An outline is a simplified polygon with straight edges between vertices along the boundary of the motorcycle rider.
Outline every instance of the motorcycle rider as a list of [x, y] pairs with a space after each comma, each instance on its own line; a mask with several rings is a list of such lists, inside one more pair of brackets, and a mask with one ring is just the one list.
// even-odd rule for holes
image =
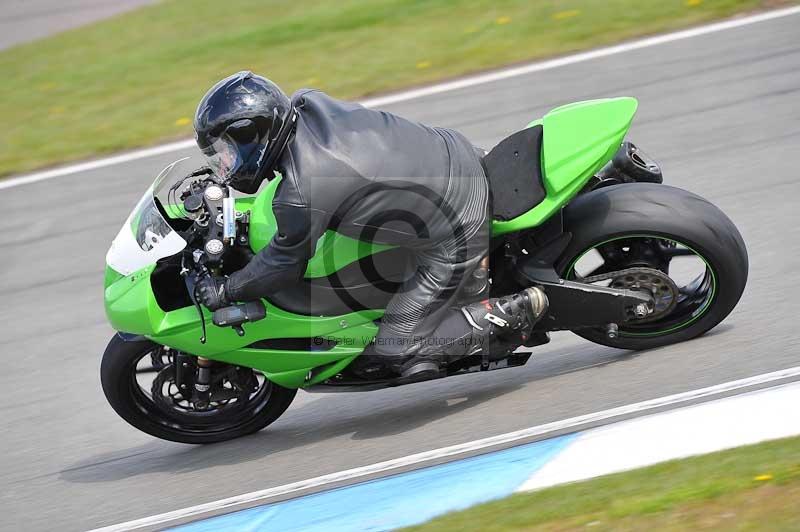
[[406, 382], [438, 377], [448, 361], [487, 350], [490, 338], [507, 351], [522, 343], [548, 304], [543, 292], [534, 287], [504, 298], [493, 298], [459, 307], [453, 305], [466, 283], [489, 249], [491, 219], [490, 191], [481, 160], [482, 154], [462, 134], [450, 129], [430, 127], [387, 113], [334, 99], [316, 90], [300, 90], [290, 98], [268, 79], [243, 71], [221, 80], [208, 91], [199, 104], [194, 121], [197, 143], [213, 172], [233, 188], [244, 193], [255, 193], [265, 179], [270, 181], [277, 171], [282, 177], [272, 203], [278, 230], [270, 242], [244, 267], [227, 278], [208, 276], [198, 282], [198, 299], [212, 311], [239, 301], [267, 298], [288, 284], [302, 280], [309, 259], [315, 254], [317, 241], [328, 228], [359, 240], [407, 248], [413, 252], [416, 270], [387, 305], [376, 339], [354, 366], [362, 378], [385, 376], [386, 367]]

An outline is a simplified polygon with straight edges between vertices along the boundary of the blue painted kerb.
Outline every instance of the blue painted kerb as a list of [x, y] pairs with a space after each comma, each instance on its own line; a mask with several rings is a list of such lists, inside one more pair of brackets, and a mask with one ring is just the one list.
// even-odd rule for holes
[[211, 518], [172, 529], [183, 532], [199, 532], [225, 530], [249, 531], [312, 532], [376, 531], [390, 530], [424, 522], [438, 515], [509, 495], [525, 482], [529, 477], [567, 446], [577, 436], [573, 434], [559, 437], [357, 484]]

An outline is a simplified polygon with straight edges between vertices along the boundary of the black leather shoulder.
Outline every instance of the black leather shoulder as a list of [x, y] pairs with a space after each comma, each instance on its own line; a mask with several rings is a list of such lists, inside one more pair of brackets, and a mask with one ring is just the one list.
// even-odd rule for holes
[[273, 204], [280, 204], [302, 206], [306, 206], [305, 200], [298, 177], [294, 160], [294, 156], [291, 150], [286, 150], [282, 157], [280, 169], [282, 177], [281, 181], [278, 185], [273, 200]]

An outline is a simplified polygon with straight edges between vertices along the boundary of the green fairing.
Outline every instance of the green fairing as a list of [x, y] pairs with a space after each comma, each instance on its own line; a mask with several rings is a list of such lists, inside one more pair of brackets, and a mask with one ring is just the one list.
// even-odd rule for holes
[[[211, 323], [211, 313], [203, 308], [207, 326], [207, 343], [200, 343], [201, 332], [196, 309], [190, 306], [165, 313], [158, 305], [150, 284], [150, 276], [155, 266], [149, 266], [128, 276], [123, 276], [105, 289], [106, 313], [112, 326], [118, 330], [146, 336], [161, 344], [190, 353], [261, 370], [272, 380], [284, 386], [297, 387], [324, 380], [328, 376], [321, 374], [310, 380], [305, 379], [310, 370], [334, 362], [355, 357], [376, 334], [377, 326], [372, 322], [383, 314], [382, 310], [353, 312], [342, 316], [316, 317], [295, 315], [267, 303], [267, 318], [244, 326], [247, 335], [240, 337], [231, 329], [215, 327]], [[336, 339], [337, 344], [332, 350], [316, 352], [281, 350], [247, 349], [247, 346], [258, 340], [277, 338], [314, 338]]]
[[[333, 376], [346, 367], [374, 337], [377, 331], [374, 321], [382, 316], [383, 310], [360, 311], [340, 316], [305, 316], [293, 314], [267, 303], [267, 318], [245, 325], [246, 335], [240, 338], [232, 329], [212, 326], [208, 310], [203, 309], [207, 325], [207, 343], [200, 344], [201, 330], [195, 307], [191, 307], [165, 312], [158, 306], [150, 284], [150, 275], [155, 267], [149, 266], [125, 277], [107, 266], [105, 278], [105, 308], [110, 323], [117, 330], [146, 336], [158, 343], [192, 354], [260, 370], [271, 380], [283, 386], [293, 388], [313, 385]], [[534, 227], [544, 222], [575, 196], [593, 174], [614, 155], [630, 125], [638, 103], [632, 98], [618, 98], [576, 103], [556, 109], [527, 127], [540, 124], [544, 127], [542, 160], [546, 198], [530, 211], [514, 219], [493, 224], [493, 234], [499, 235]], [[385, 250], [389, 247], [363, 243], [328, 230], [318, 243], [317, 252], [308, 265], [305, 277], [322, 277], [366, 256]], [[255, 252], [266, 246], [277, 228], [270, 204], [281, 179], [275, 179], [256, 197], [237, 199], [237, 210], [250, 212], [251, 246]], [[306, 351], [249, 348], [255, 341], [275, 338], [314, 338], [335, 339], [337, 345], [330, 350]]]
[[526, 213], [511, 220], [493, 222], [493, 234], [496, 236], [537, 226], [546, 221], [576, 195], [590, 178], [616, 153], [630, 126], [638, 104], [634, 98], [615, 98], [574, 103], [554, 109], [542, 119], [529, 123], [528, 128], [541, 124], [544, 130], [543, 137], [542, 162], [544, 183], [547, 196], [541, 203]]

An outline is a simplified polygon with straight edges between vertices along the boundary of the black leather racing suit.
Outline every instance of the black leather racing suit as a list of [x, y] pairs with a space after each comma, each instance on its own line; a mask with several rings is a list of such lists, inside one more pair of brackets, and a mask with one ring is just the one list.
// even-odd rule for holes
[[[414, 249], [416, 272], [388, 304], [373, 350], [380, 355], [418, 354], [442, 349], [443, 341], [452, 344], [457, 336], [468, 336], [470, 328], [459, 311], [451, 310], [454, 298], [487, 251], [490, 231], [489, 192], [479, 153], [460, 132], [418, 124], [391, 114], [334, 99], [318, 91], [300, 91], [291, 98], [298, 112], [296, 130], [276, 168], [284, 175], [272, 202], [278, 230], [271, 242], [243, 269], [232, 275], [227, 286], [228, 295], [234, 300], [250, 300], [271, 295], [287, 284], [301, 280], [318, 240], [328, 228], [360, 240], [389, 244]], [[446, 321], [447, 340], [435, 339], [437, 326]]]

